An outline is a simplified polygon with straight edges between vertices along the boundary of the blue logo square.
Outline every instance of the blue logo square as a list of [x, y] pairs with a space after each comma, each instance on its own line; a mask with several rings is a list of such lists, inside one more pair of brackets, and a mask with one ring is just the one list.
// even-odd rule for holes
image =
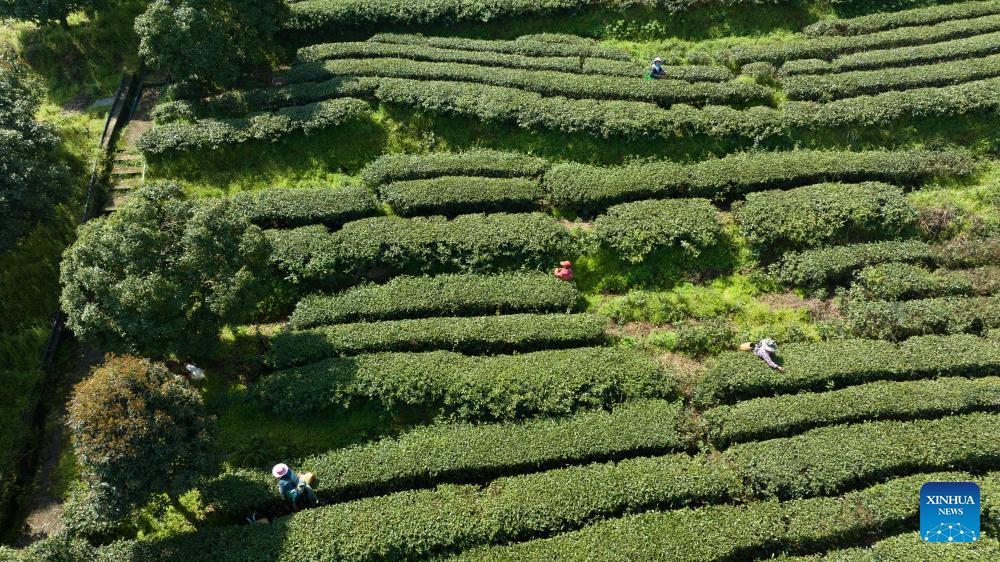
[[980, 489], [977, 484], [970, 482], [929, 482], [922, 486], [920, 492], [920, 535], [925, 542], [974, 542], [980, 538]]

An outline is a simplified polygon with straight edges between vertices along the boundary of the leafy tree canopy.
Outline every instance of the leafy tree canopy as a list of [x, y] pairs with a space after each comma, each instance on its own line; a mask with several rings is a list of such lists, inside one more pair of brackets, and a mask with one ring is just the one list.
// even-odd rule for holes
[[52, 126], [38, 122], [35, 117], [42, 97], [38, 85], [12, 50], [0, 48], [0, 252], [7, 250], [41, 219], [49, 215], [56, 204], [65, 198], [67, 192], [68, 170], [60, 160], [57, 151], [59, 139]]
[[228, 199], [195, 203], [184, 198], [181, 188], [174, 184], [151, 184], [130, 195], [130, 200], [110, 217], [93, 220], [80, 228], [78, 240], [64, 254], [61, 277], [63, 288], [61, 300], [68, 325], [79, 337], [105, 349], [159, 356], [174, 354], [185, 358], [210, 352], [223, 325], [240, 321], [245, 313], [254, 311], [260, 287], [258, 275], [266, 257], [266, 242], [260, 228], [251, 225]]
[[136, 357], [109, 355], [103, 365], [77, 386], [69, 408], [68, 424], [71, 431], [74, 448], [84, 477], [96, 493], [101, 511], [110, 517], [121, 516], [129, 509], [144, 504], [152, 494], [165, 493], [174, 498], [190, 489], [198, 478], [212, 468], [214, 458], [210, 436], [213, 420], [206, 412], [201, 396], [187, 381], [170, 373], [164, 365]]
[[284, 0], [156, 0], [150, 4], [145, 13], [136, 19], [135, 27], [140, 39], [139, 53], [151, 67], [167, 72], [176, 80], [187, 81], [208, 89], [232, 84], [245, 72], [257, 65], [267, 64], [274, 46], [274, 39], [288, 13], [288, 8]]

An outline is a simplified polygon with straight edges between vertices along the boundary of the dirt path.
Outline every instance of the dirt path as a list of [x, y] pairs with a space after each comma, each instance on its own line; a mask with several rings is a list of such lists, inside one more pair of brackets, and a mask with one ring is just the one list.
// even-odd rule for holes
[[46, 421], [43, 449], [40, 453], [37, 469], [33, 479], [32, 498], [27, 508], [27, 515], [17, 537], [16, 546], [23, 547], [62, 530], [61, 514], [63, 498], [54, 493], [54, 477], [64, 448], [68, 443], [65, 420], [68, 400], [76, 383], [83, 379], [90, 371], [92, 366], [101, 361], [101, 355], [93, 351], [77, 352], [68, 366], [53, 399], [54, 406]]

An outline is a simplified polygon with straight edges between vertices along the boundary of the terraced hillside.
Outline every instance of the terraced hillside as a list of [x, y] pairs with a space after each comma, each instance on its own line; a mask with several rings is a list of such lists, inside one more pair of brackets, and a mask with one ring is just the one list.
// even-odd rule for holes
[[[137, 191], [121, 210], [86, 227], [102, 234], [100, 252], [79, 244], [65, 254], [64, 301], [87, 304], [68, 311], [72, 328], [140, 306], [114, 292], [165, 269], [189, 267], [184, 257], [137, 255], [132, 265], [101, 266], [121, 237], [154, 238], [177, 229], [174, 211], [199, 226], [180, 238], [221, 240], [195, 264], [206, 269], [225, 261], [232, 279], [209, 279], [183, 303], [187, 321], [237, 301], [244, 310], [206, 353], [164, 348], [147, 356], [204, 366], [208, 381], [192, 383], [216, 420], [219, 457], [177, 502], [156, 499], [111, 522], [100, 519], [81, 491], [69, 503], [68, 543], [89, 559], [113, 561], [640, 560], [994, 560], [1000, 558], [1000, 170], [997, 165], [1000, 82], [1000, 2], [627, 2], [560, 0], [489, 2], [294, 1], [280, 38], [287, 52], [273, 75], [199, 97], [167, 84], [137, 145], [148, 161], [150, 186]], [[931, 482], [976, 482], [982, 490], [982, 533], [969, 545], [926, 544], [919, 536], [919, 486]], [[269, 467], [280, 461], [317, 475], [319, 506], [295, 511], [280, 497]], [[250, 273], [229, 256], [260, 257], [253, 299], [213, 291]], [[767, 337], [778, 340], [777, 371], [738, 345]], [[651, 54], [665, 58], [665, 79], [644, 76]], [[151, 300], [172, 283], [142, 285]], [[105, 340], [130, 342], [129, 324]], [[552, 270], [571, 260], [571, 279]], [[142, 313], [173, 319], [166, 307]]]

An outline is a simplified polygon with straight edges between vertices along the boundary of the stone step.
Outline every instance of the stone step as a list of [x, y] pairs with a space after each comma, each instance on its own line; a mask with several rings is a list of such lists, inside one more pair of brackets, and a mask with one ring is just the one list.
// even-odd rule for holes
[[140, 175], [144, 172], [142, 167], [117, 167], [117, 166], [112, 169], [112, 175]]

